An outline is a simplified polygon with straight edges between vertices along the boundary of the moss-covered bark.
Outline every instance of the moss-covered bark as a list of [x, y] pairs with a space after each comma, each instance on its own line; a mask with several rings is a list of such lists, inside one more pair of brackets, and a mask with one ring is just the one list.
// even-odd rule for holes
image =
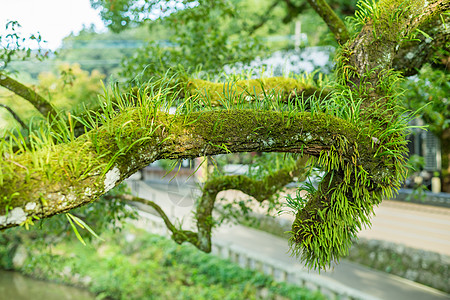
[[289, 168], [283, 168], [272, 173], [259, 180], [245, 175], [228, 175], [216, 176], [207, 180], [202, 188], [202, 194], [196, 205], [195, 217], [197, 222], [197, 239], [198, 243], [197, 247], [203, 251], [211, 252], [211, 234], [215, 223], [212, 215], [216, 204], [217, 196], [221, 191], [232, 190], [238, 190], [252, 197], [260, 203], [267, 200], [270, 201], [272, 197], [289, 183], [293, 181], [293, 177], [300, 176], [303, 172], [303, 168], [307, 160], [305, 157], [297, 160], [296, 164]]
[[345, 44], [349, 40], [350, 36], [348, 31], [344, 23], [336, 14], [331, 8], [325, 0], [308, 0], [308, 2], [312, 8], [316, 11], [325, 22], [330, 30], [334, 35], [337, 42], [341, 44]]
[[[352, 239], [362, 227], [370, 225], [370, 217], [373, 212], [373, 206], [390, 197], [393, 191], [398, 189], [405, 176], [405, 159], [407, 150], [405, 146], [406, 126], [398, 107], [398, 96], [395, 84], [399, 75], [392, 71], [393, 59], [403, 40], [409, 38], [412, 32], [422, 24], [441, 12], [449, 9], [450, 4], [448, 0], [427, 2], [417, 1], [382, 1], [368, 5], [367, 9], [359, 13], [359, 21], [364, 23], [359, 35], [342, 48], [338, 60], [336, 75], [339, 83], [337, 87], [343, 102], [360, 110], [361, 126], [368, 128], [371, 136], [376, 136], [373, 130], [383, 133], [372, 140], [382, 152], [374, 152], [373, 161], [367, 151], [360, 152], [357, 146], [353, 148], [355, 156], [351, 162], [340, 160], [339, 151], [330, 151], [326, 156], [322, 154], [319, 160], [329, 170], [316, 191], [311, 191], [304, 206], [300, 206], [292, 228], [292, 243], [294, 253], [301, 256], [310, 266], [321, 268], [347, 254]], [[340, 144], [339, 149], [346, 149], [346, 145]]]
[[[214, 83], [198, 79], [189, 79], [185, 85], [187, 94], [197, 96], [204, 105], [220, 106], [231, 101], [228, 99], [233, 99], [232, 102], [249, 102], [262, 99], [268, 96], [272, 97], [274, 101], [283, 101], [294, 100], [298, 97], [308, 98], [314, 94], [322, 92], [320, 88], [312, 84], [299, 79], [279, 77], [270, 77], [269, 78], [242, 80], [234, 81], [226, 83]], [[326, 90], [321, 93], [324, 98], [330, 92]]]
[[[139, 128], [138, 122], [128, 122], [127, 130], [120, 135], [115, 132], [109, 132], [106, 126], [91, 131], [69, 144], [56, 145], [29, 153], [11, 155], [0, 160], [2, 173], [0, 191], [3, 198], [0, 204], [1, 213], [0, 226], [4, 228], [17, 225], [34, 216], [41, 218], [50, 216], [90, 202], [116, 185], [139, 169], [158, 159], [165, 158], [187, 158], [233, 152], [261, 151], [263, 152], [276, 151], [317, 155], [333, 146], [338, 147], [337, 141], [339, 136], [366, 146], [366, 153], [372, 152], [370, 138], [357, 136], [358, 129], [342, 120], [321, 114], [300, 113], [292, 116], [288, 126], [287, 114], [271, 111], [231, 110], [193, 113], [187, 116], [181, 115], [176, 116], [159, 113], [148, 121], [158, 127], [150, 136], [141, 136], [146, 132]], [[123, 113], [111, 121], [110, 128], [124, 128], [125, 120], [133, 119], [134, 110], [130, 110], [123, 120]], [[10, 213], [16, 208], [15, 214]]]
[[[393, 61], [393, 68], [398, 71], [401, 71], [404, 76], [410, 76], [416, 74], [420, 70], [423, 65], [433, 59], [434, 57], [439, 56], [439, 52], [450, 47], [450, 16], [445, 14], [437, 14], [419, 27], [421, 32], [416, 32], [416, 38], [402, 41]], [[422, 31], [425, 35], [421, 33]]]
[[215, 207], [217, 199], [217, 195], [222, 191], [229, 190], [238, 190], [252, 197], [258, 202], [269, 201], [273, 201], [279, 191], [281, 190], [296, 177], [301, 176], [305, 173], [303, 168], [309, 157], [304, 157], [297, 160], [294, 165], [280, 169], [261, 178], [257, 179], [244, 175], [226, 175], [214, 176], [206, 181], [202, 188], [202, 195], [197, 201], [195, 208], [194, 215], [197, 225], [197, 232], [175, 227], [161, 207], [152, 201], [138, 197], [127, 195], [122, 196], [125, 200], [138, 202], [152, 207], [162, 218], [167, 228], [172, 234], [172, 238], [178, 243], [182, 243], [187, 242], [192, 244], [202, 251], [207, 252], [211, 252], [211, 242], [212, 230], [216, 223], [213, 217], [213, 211]]

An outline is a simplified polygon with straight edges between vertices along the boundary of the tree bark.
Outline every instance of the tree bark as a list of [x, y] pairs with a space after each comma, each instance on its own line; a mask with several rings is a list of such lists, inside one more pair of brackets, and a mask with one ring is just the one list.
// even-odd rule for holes
[[399, 49], [395, 55], [393, 62], [393, 68], [401, 72], [405, 76], [409, 76], [417, 74], [420, 69], [425, 63], [429, 62], [438, 55], [440, 49], [448, 49], [450, 46], [450, 16], [442, 14], [437, 14], [427, 22], [418, 28], [428, 36], [426, 36], [418, 31], [415, 39], [402, 42]]
[[[202, 112], [176, 116], [160, 113], [147, 117], [148, 127], [156, 128], [150, 135], [147, 128], [141, 128], [137, 121], [129, 122], [137, 119], [137, 108], [126, 113], [119, 113], [108, 128], [123, 128], [124, 114], [130, 127], [124, 133], [108, 132], [105, 126], [81, 136], [72, 143], [55, 145], [22, 154], [4, 155], [1, 162], [0, 193], [4, 199], [0, 202], [0, 229], [19, 225], [29, 218], [45, 218], [91, 202], [115, 186], [141, 168], [156, 160], [165, 158], [176, 159], [237, 152], [257, 151], [262, 152], [287, 152], [318, 156], [332, 147], [339, 149], [340, 139], [345, 138], [350, 143], [358, 143], [361, 153], [366, 153], [368, 165], [375, 181], [379, 180], [378, 174], [383, 171], [369, 167], [374, 160], [370, 157], [376, 149], [372, 144], [370, 137], [358, 136], [358, 128], [343, 120], [323, 114], [300, 113], [293, 115], [271, 111], [235, 110]], [[351, 162], [353, 151], [342, 151], [342, 158]]]

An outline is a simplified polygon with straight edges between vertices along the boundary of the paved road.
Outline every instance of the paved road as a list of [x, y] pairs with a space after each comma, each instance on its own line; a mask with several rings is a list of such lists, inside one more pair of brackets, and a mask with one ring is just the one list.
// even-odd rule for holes
[[[395, 201], [383, 201], [380, 206], [375, 208], [375, 216], [372, 217], [372, 226], [359, 232], [358, 236], [363, 238], [381, 240], [403, 244], [410, 247], [445, 254], [450, 256], [450, 208], [438, 207]], [[249, 197], [238, 191], [226, 191], [226, 198], [237, 198], [246, 199]], [[293, 222], [293, 216], [289, 214], [284, 214], [279, 217], [290, 219]]]
[[445, 254], [450, 256], [450, 208], [436, 207], [417, 204], [394, 201], [383, 201], [379, 207], [374, 210], [376, 214], [372, 223], [372, 228], [361, 231], [358, 235], [363, 238], [382, 240], [403, 244], [411, 247], [440, 253]]
[[[380, 299], [393, 300], [437, 300], [450, 299], [450, 295], [414, 282], [395, 276], [374, 270], [348, 261], [343, 260], [331, 270], [321, 272], [319, 276], [325, 276], [345, 285]], [[375, 221], [372, 229], [378, 233], [370, 233], [375, 239], [386, 239], [389, 235], [388, 228], [398, 226], [390, 221], [382, 220], [390, 215], [402, 225], [401, 229], [410, 234], [421, 236], [422, 232], [417, 230], [428, 230], [425, 224], [436, 223], [438, 227], [430, 230], [447, 236], [446, 230], [439, 225], [447, 225], [448, 212], [441, 213], [433, 208], [428, 209], [418, 207], [406, 209], [403, 205], [397, 205], [392, 202], [377, 209], [375, 219], [380, 218], [380, 221]], [[215, 231], [213, 235], [215, 239], [233, 244], [292, 265], [305, 270], [305, 267], [287, 253], [288, 245], [286, 240], [261, 231], [237, 225], [223, 226]], [[195, 186], [182, 187], [174, 186], [155, 185], [151, 186], [142, 183], [134, 189], [140, 196], [155, 201], [172, 217], [177, 217], [183, 220], [184, 227], [188, 229], [192, 226], [191, 211], [193, 203], [189, 196], [196, 193]], [[397, 242], [412, 239], [410, 235], [393, 241]], [[447, 244], [435, 241], [440, 250]], [[361, 236], [369, 237], [366, 230]], [[439, 240], [440, 235], [432, 238]], [[414, 217], [408, 218], [411, 212]], [[405, 220], [409, 220], [409, 227]], [[420, 219], [423, 223], [418, 223]]]

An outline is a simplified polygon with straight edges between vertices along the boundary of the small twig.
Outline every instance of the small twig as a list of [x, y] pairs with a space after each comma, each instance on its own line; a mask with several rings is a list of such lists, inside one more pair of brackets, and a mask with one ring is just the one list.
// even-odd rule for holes
[[27, 128], [26, 124], [22, 121], [20, 117], [8, 106], [4, 104], [0, 104], [0, 107], [2, 107], [6, 109], [13, 117], [21, 126], [23, 128]]
[[144, 204], [152, 207], [160, 216], [163, 220], [168, 230], [172, 231], [172, 237], [176, 242], [180, 244], [184, 242], [189, 242], [200, 250], [207, 252], [209, 252], [211, 248], [204, 248], [199, 242], [199, 236], [197, 232], [186, 230], [179, 229], [174, 226], [167, 215], [158, 204], [150, 200], [149, 200], [135, 196], [124, 194], [126, 195], [114, 196], [106, 196], [107, 200], [114, 197], [119, 197], [126, 201], [132, 201]]
[[12, 163], [18, 166], [19, 167], [24, 168], [22, 169], [28, 170], [28, 168], [18, 163], [7, 158], [4, 158], [4, 160]]
[[272, 11], [280, 2], [279, 0], [276, 0], [268, 7], [264, 14], [261, 15], [260, 18], [259, 22], [255, 24], [248, 29], [248, 33], [249, 37], [251, 35], [257, 30], [265, 24], [270, 18], [270, 14]]
[[0, 85], [6, 88], [29, 102], [45, 117], [51, 116], [56, 117], [57, 113], [51, 104], [45, 98], [40, 95], [34, 90], [26, 86], [12, 78], [8, 76], [3, 72], [0, 72]]

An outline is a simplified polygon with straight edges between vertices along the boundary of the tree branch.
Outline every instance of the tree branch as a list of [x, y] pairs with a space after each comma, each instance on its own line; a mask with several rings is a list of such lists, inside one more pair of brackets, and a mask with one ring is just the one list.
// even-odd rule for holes
[[0, 103], [0, 107], [2, 107], [6, 109], [13, 117], [21, 126], [23, 128], [27, 128], [26, 124], [22, 121], [20, 117], [9, 107], [7, 105], [3, 104]]
[[393, 68], [401, 72], [406, 76], [415, 75], [422, 66], [433, 58], [440, 49], [448, 49], [450, 45], [450, 15], [438, 14], [428, 22], [419, 27], [421, 31], [426, 33], [429, 37], [428, 37], [418, 32], [416, 39], [402, 42], [399, 49], [395, 55], [393, 62]]
[[255, 31], [262, 27], [270, 18], [270, 14], [275, 7], [280, 3], [280, 0], [275, 0], [268, 8], [265, 12], [265, 13], [260, 16], [259, 18], [260, 18], [259, 22], [255, 24], [248, 29], [247, 28], [248, 34], [248, 35], [252, 35]]
[[[0, 195], [4, 196], [0, 204], [0, 229], [19, 225], [27, 218], [35, 216], [42, 218], [48, 217], [88, 203], [102, 195], [139, 169], [158, 159], [166, 158], [177, 159], [236, 152], [244, 152], [253, 151], [268, 152], [272, 151], [298, 153], [317, 156], [333, 147], [340, 149], [338, 136], [364, 146], [364, 151], [369, 156], [373, 153], [370, 138], [357, 135], [359, 130], [347, 122], [334, 117], [321, 114], [300, 113], [293, 115], [271, 111], [238, 110], [218, 111], [205, 111], [188, 115], [173, 115], [158, 113], [144, 118], [148, 125], [141, 127], [138, 120], [139, 107], [129, 111], [120, 113], [109, 124], [81, 136], [72, 143], [55, 145], [18, 155], [12, 154], [0, 161]], [[124, 128], [124, 123], [130, 130], [119, 134], [115, 129], [111, 132], [108, 128]], [[351, 154], [344, 151], [341, 159], [351, 160]], [[370, 173], [380, 173], [378, 168]]]
[[134, 196], [128, 195], [121, 195], [121, 198], [127, 201], [132, 201], [141, 203], [152, 207], [160, 216], [163, 220], [168, 230], [170, 230], [172, 234], [172, 239], [178, 243], [181, 244], [185, 242], [188, 242], [195, 246], [202, 251], [206, 251], [200, 247], [198, 236], [198, 233], [192, 231], [179, 229], [175, 227], [168, 217], [159, 205], [152, 201], [142, 198]]
[[195, 218], [197, 222], [198, 232], [179, 229], [175, 227], [161, 207], [152, 201], [129, 195], [121, 195], [122, 199], [129, 201], [135, 201], [152, 207], [162, 218], [166, 226], [172, 233], [172, 238], [179, 244], [187, 242], [192, 244], [202, 251], [207, 252], [211, 252], [211, 233], [214, 223], [212, 214], [217, 198], [219, 192], [232, 189], [241, 191], [248, 195], [253, 197], [259, 202], [269, 200], [280, 190], [293, 180], [293, 177], [301, 175], [303, 171], [303, 167], [308, 158], [302, 158], [297, 160], [296, 164], [292, 167], [284, 168], [266, 176], [262, 180], [257, 180], [247, 176], [243, 175], [220, 176], [211, 178], [206, 181], [202, 189], [202, 195], [196, 205]]
[[0, 86], [2, 86], [13, 92], [24, 99], [28, 101], [45, 117], [49, 116], [56, 117], [57, 113], [51, 104], [44, 98], [37, 93], [37, 92], [8, 76], [4, 72], [0, 72]]
[[283, 0], [285, 3], [287, 7], [287, 15], [283, 18], [282, 22], [286, 24], [287, 23], [291, 22], [293, 18], [294, 18], [298, 15], [304, 10], [305, 10], [308, 6], [307, 2], [303, 1], [300, 3], [295, 3], [295, 4], [290, 0]]
[[[395, 87], [399, 75], [392, 70], [393, 58], [402, 41], [436, 14], [449, 9], [450, 0], [431, 0], [426, 4], [416, 1], [394, 0], [383, 2], [369, 10], [363, 20], [365, 24], [357, 38], [344, 45], [338, 58], [336, 91], [322, 106], [307, 112], [299, 110], [279, 111], [272, 106], [268, 111], [257, 105], [250, 109], [236, 109], [233, 102], [242, 99], [243, 94], [223, 93], [224, 85], [220, 86], [222, 95], [227, 97], [229, 106], [217, 111], [210, 105], [196, 106], [188, 101], [182, 105], [187, 114], [163, 112], [168, 110], [164, 100], [167, 95], [154, 95], [136, 107], [124, 106], [117, 112], [109, 103], [92, 126], [92, 130], [70, 143], [57, 145], [50, 143], [35, 149], [23, 149], [21, 153], [1, 153], [0, 171], [0, 228], [16, 226], [33, 217], [47, 217], [93, 201], [142, 167], [156, 160], [166, 158], [176, 159], [237, 152], [287, 152], [315, 156], [319, 165], [326, 173], [317, 190], [311, 188], [307, 197], [297, 199], [296, 218], [292, 227], [291, 241], [294, 253], [302, 256], [309, 265], [322, 268], [347, 253], [352, 239], [362, 227], [369, 224], [373, 208], [386, 198], [390, 198], [404, 180], [405, 168], [407, 124], [398, 108], [398, 94]], [[199, 234], [207, 237], [208, 226], [212, 226], [212, 219], [200, 219], [205, 226]], [[203, 216], [208, 216], [211, 202], [207, 202], [199, 208], [206, 210]], [[207, 239], [199, 241], [202, 248], [207, 248]], [[272, 101], [269, 96], [261, 100]]]
[[[369, 131], [385, 132], [383, 140], [373, 139], [384, 150], [376, 164], [381, 163], [389, 165], [385, 170], [389, 170], [389, 182], [375, 184], [367, 182], [367, 173], [357, 168], [350, 170], [347, 164], [337, 163], [335, 168], [328, 171], [316, 190], [311, 190], [306, 198], [299, 201], [297, 214], [292, 229], [291, 245], [293, 253], [300, 256], [312, 267], [321, 268], [347, 254], [352, 241], [359, 229], [370, 223], [370, 217], [374, 206], [379, 204], [383, 199], [392, 197], [392, 192], [398, 189], [405, 176], [405, 159], [407, 151], [405, 139], [407, 126], [398, 109], [398, 95], [395, 86], [399, 75], [391, 70], [395, 51], [401, 42], [433, 15], [449, 9], [450, 4], [448, 0], [433, 1], [424, 5], [421, 1], [393, 1], [373, 3], [373, 7], [367, 10], [363, 20], [365, 24], [357, 37], [342, 48], [337, 61], [336, 76], [341, 90], [334, 97], [342, 97], [342, 105], [356, 106], [355, 110], [361, 110], [360, 120]], [[340, 156], [322, 157], [329, 164], [333, 160], [338, 161]], [[364, 169], [368, 166], [363, 162]]]
[[198, 233], [198, 241], [201, 249], [207, 252], [211, 252], [211, 233], [214, 223], [212, 214], [218, 194], [222, 191], [229, 190], [238, 190], [250, 196], [254, 197], [256, 201], [261, 202], [269, 200], [280, 190], [293, 180], [293, 177], [298, 176], [302, 173], [304, 165], [308, 158], [302, 158], [297, 160], [296, 164], [290, 168], [283, 168], [259, 180], [243, 175], [220, 176], [211, 178], [206, 181], [202, 189], [202, 195], [196, 206], [196, 214]]
[[308, 2], [312, 8], [316, 11], [325, 22], [330, 30], [334, 34], [335, 38], [339, 44], [343, 45], [349, 40], [350, 36], [346, 27], [344, 23], [331, 8], [325, 0], [308, 0]]

